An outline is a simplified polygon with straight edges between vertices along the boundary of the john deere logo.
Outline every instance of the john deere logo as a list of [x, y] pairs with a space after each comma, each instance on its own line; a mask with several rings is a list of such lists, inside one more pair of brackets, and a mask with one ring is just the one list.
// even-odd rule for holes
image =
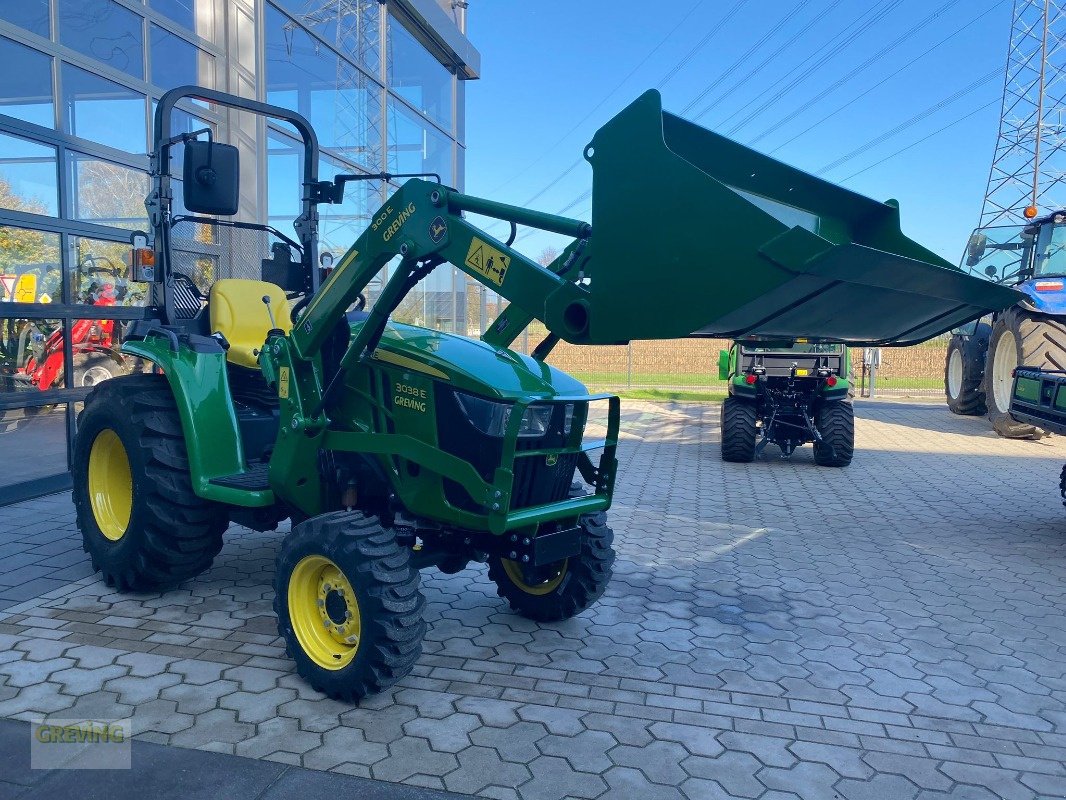
[[437, 216], [432, 222], [429, 230], [431, 239], [434, 243], [438, 243], [443, 239], [447, 232], [447, 225], [442, 216]]
[[546, 456], [545, 462], [547, 466], [551, 467], [556, 465], [558, 461], [558, 456], [555, 454], [550, 454]]

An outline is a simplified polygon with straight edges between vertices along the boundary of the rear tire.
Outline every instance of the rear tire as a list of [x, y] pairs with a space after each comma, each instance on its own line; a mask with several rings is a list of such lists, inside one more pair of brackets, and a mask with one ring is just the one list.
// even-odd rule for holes
[[277, 557], [274, 607], [278, 621], [278, 630], [300, 675], [315, 689], [344, 702], [354, 702], [385, 689], [409, 673], [420, 656], [426, 627], [423, 616], [425, 601], [420, 589], [419, 572], [410, 563], [411, 551], [397, 542], [393, 531], [382, 526], [378, 518], [353, 511], [338, 511], [315, 516], [297, 525], [283, 541]]
[[74, 388], [91, 388], [124, 373], [119, 364], [107, 355], [97, 354], [80, 354], [75, 356], [74, 363]]
[[730, 395], [724, 401], [721, 412], [721, 457], [724, 462], [749, 463], [754, 460], [757, 434], [757, 412], [754, 403]]
[[122, 590], [149, 590], [169, 587], [206, 571], [221, 548], [223, 534], [228, 524], [224, 508], [200, 498], [193, 493], [181, 420], [170, 387], [163, 375], [121, 376], [107, 381], [89, 394], [79, 418], [73, 458], [73, 495], [84, 548], [107, 584]]
[[850, 402], [837, 401], [823, 405], [816, 415], [816, 426], [822, 437], [822, 442], [814, 441], [814, 460], [819, 466], [834, 467], [846, 467], [851, 463], [854, 451], [854, 409]]
[[952, 336], [948, 348], [945, 365], [945, 394], [948, 407], [951, 412], [958, 415], [975, 416], [984, 415], [987, 411], [983, 385], [985, 360], [988, 349], [991, 326], [979, 322], [974, 334], [967, 336], [956, 334]]
[[1061, 370], [1066, 368], [1066, 326], [1056, 320], [1031, 314], [1016, 306], [1006, 310], [995, 322], [989, 343], [983, 387], [986, 397], [987, 415], [997, 433], [1006, 438], [1040, 438], [1044, 433], [1037, 427], [1014, 420], [1009, 414], [1010, 398], [1013, 382], [1011, 373], [1014, 368], [1021, 365]]

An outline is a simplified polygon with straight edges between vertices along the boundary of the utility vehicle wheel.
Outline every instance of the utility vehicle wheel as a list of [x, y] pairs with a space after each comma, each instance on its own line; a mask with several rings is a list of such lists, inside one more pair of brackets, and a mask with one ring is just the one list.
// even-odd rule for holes
[[349, 703], [380, 691], [407, 675], [421, 654], [426, 627], [423, 617], [424, 598], [420, 591], [419, 572], [410, 564], [410, 550], [397, 542], [393, 531], [382, 526], [377, 517], [341, 510], [312, 517], [296, 526], [284, 539], [277, 557], [274, 604], [280, 634], [299, 674], [316, 690]]
[[1063, 505], [1066, 506], [1066, 465], [1064, 465], [1060, 474], [1060, 495], [1062, 499]]
[[988, 324], [979, 323], [974, 334], [966, 337], [958, 334], [953, 335], [949, 343], [945, 365], [945, 392], [948, 408], [952, 413], [960, 415], [980, 416], [987, 412], [985, 396], [983, 389], [984, 367], [991, 329]]
[[814, 460], [819, 466], [836, 467], [846, 467], [852, 462], [854, 448], [854, 409], [850, 402], [838, 401], [823, 405], [816, 415], [815, 424], [822, 437], [822, 442], [814, 442]]
[[1022, 365], [1060, 370], [1066, 368], [1066, 326], [1053, 319], [1035, 316], [1015, 306], [1004, 312], [994, 324], [989, 343], [984, 381], [988, 417], [997, 433], [1008, 438], [1038, 438], [1043, 435], [1039, 428], [1015, 421], [1009, 413], [1014, 368]]
[[79, 418], [73, 458], [73, 495], [84, 548], [108, 584], [124, 590], [144, 590], [168, 587], [206, 571], [221, 548], [227, 521], [224, 509], [193, 494], [180, 418], [167, 379], [161, 375], [118, 376], [100, 385], [89, 394]]
[[721, 456], [723, 461], [730, 462], [747, 463], [754, 461], [757, 435], [757, 416], [755, 404], [729, 395], [724, 401], [721, 412]]
[[507, 600], [512, 610], [522, 616], [540, 622], [552, 622], [568, 619], [587, 609], [602, 596], [611, 578], [615, 554], [613, 547], [613, 531], [606, 523], [606, 513], [600, 513], [581, 516], [579, 523], [583, 530], [583, 544], [579, 555], [541, 567], [533, 567], [500, 557], [491, 557], [488, 566], [489, 578], [496, 584], [498, 596]]
[[74, 362], [74, 371], [73, 382], [74, 388], [84, 388], [96, 386], [114, 377], [123, 373], [118, 364], [110, 357], [100, 354], [76, 355]]

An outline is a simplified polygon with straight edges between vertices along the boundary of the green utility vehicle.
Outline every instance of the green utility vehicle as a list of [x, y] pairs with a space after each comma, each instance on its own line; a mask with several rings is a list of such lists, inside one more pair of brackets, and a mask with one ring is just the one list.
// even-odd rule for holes
[[[1009, 409], [1011, 417], [1020, 424], [1030, 425], [1066, 437], [1066, 371], [1026, 366], [1020, 366], [1014, 369]], [[1066, 464], [1060, 472], [1059, 486], [1063, 504], [1066, 505]]]
[[[166, 92], [155, 112], [149, 235], [134, 234], [133, 274], [152, 283], [153, 317], [129, 326], [121, 351], [154, 363], [155, 373], [115, 378], [93, 389], [80, 416], [73, 462], [75, 504], [84, 546], [108, 583], [125, 590], [157, 589], [191, 579], [209, 567], [231, 522], [269, 531], [288, 518], [294, 524], [280, 545], [274, 581], [279, 631], [300, 674], [323, 693], [353, 701], [404, 676], [419, 657], [425, 628], [418, 570], [432, 566], [449, 573], [479, 561], [516, 613], [545, 622], [570, 618], [596, 601], [606, 590], [615, 556], [606, 517], [618, 472], [619, 399], [595, 394], [545, 361], [556, 343], [601, 344], [702, 334], [793, 336], [815, 332], [835, 340], [922, 340], [1014, 300], [1004, 289], [969, 278], [900, 234], [898, 210], [816, 179], [662, 111], [659, 93], [649, 91], [600, 129], [584, 152], [593, 169], [592, 224], [464, 195], [430, 175], [344, 174], [320, 181], [318, 141], [306, 118], [285, 109], [192, 86]], [[240, 197], [237, 149], [194, 132], [171, 136], [172, 111], [186, 97], [287, 122], [303, 140], [301, 207], [293, 239], [266, 225], [236, 219]], [[395, 323], [389, 317], [417, 283], [447, 263], [510, 301], [481, 340]], [[342, 201], [346, 183], [364, 180], [387, 182], [406, 177], [321, 284], [317, 247], [318, 206]], [[557, 261], [543, 267], [511, 247], [520, 224], [571, 237]], [[253, 252], [266, 256], [241, 277], [211, 275], [208, 259]], [[533, 319], [550, 331], [528, 356], [510, 346]], [[510, 222], [511, 236], [502, 242], [473, 225], [466, 213]], [[361, 294], [388, 268], [371, 307]], [[177, 147], [184, 159], [181, 185], [170, 176]], [[878, 303], [879, 314], [848, 312], [863, 301]], [[259, 251], [234, 242], [247, 234], [258, 237]]]
[[776, 444], [784, 458], [790, 458], [797, 447], [813, 441], [815, 462], [821, 466], [844, 467], [851, 463], [854, 447], [854, 413], [849, 398], [850, 352], [841, 344], [800, 339], [790, 342], [735, 341], [729, 351], [720, 351], [719, 376], [728, 382], [728, 395], [721, 409], [721, 451], [724, 462], [752, 462], [768, 444]]

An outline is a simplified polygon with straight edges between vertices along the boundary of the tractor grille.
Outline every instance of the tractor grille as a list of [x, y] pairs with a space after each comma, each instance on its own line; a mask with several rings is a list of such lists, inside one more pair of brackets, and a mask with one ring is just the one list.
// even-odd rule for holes
[[[486, 435], [472, 425], [461, 409], [453, 391], [448, 387], [436, 384], [438, 441], [442, 449], [471, 463], [485, 481], [491, 481], [502, 458], [503, 440]], [[554, 464], [549, 464], [549, 458], [544, 456], [515, 457], [511, 509], [518, 509], [567, 499], [577, 464], [578, 454], [559, 454]], [[564, 404], [556, 404], [547, 434], [534, 438], [519, 438], [517, 450], [560, 448], [564, 446]], [[477, 513], [485, 513], [485, 508], [475, 502], [460, 484], [445, 477], [443, 482], [445, 499], [456, 508]], [[583, 425], [583, 413], [574, 413], [573, 425]]]

